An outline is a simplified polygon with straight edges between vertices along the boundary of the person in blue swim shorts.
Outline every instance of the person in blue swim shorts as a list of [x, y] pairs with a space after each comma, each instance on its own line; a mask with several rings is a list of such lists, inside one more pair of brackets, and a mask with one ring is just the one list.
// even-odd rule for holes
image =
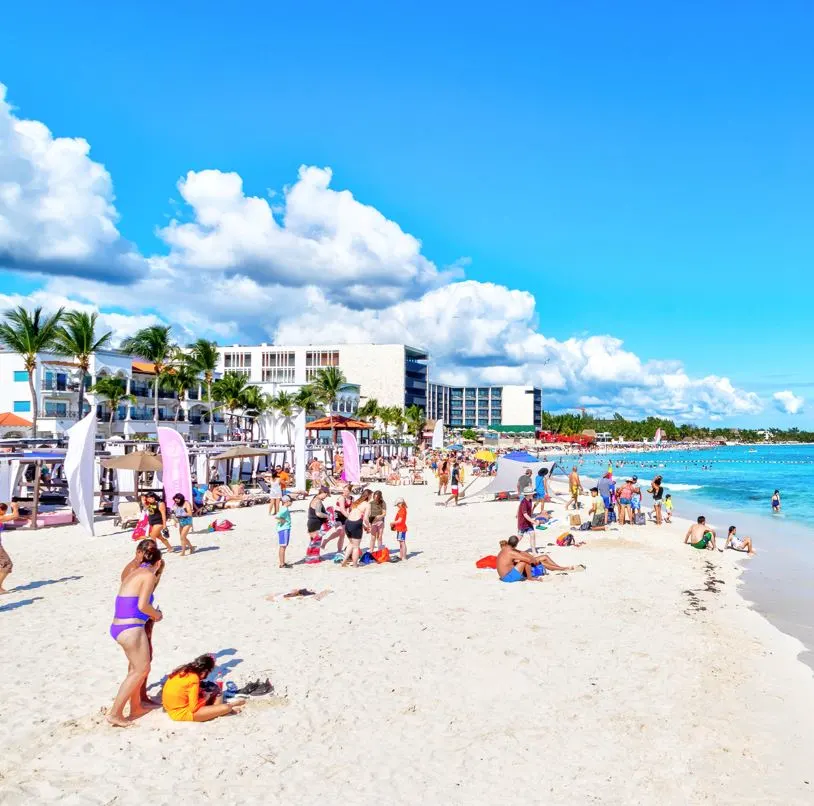
[[290, 507], [291, 499], [289, 495], [284, 495], [281, 501], [282, 505], [278, 510], [276, 514], [276, 528], [279, 546], [278, 553], [279, 568], [290, 568], [291, 566], [286, 563], [286, 550], [289, 544], [292, 524]]
[[508, 583], [529, 580], [541, 579], [547, 572], [561, 572], [586, 570], [584, 565], [572, 566], [567, 567], [558, 565], [547, 554], [536, 555], [516, 550], [520, 539], [514, 534], [505, 542], [501, 541], [501, 548], [496, 561], [496, 567], [498, 575], [500, 581]]

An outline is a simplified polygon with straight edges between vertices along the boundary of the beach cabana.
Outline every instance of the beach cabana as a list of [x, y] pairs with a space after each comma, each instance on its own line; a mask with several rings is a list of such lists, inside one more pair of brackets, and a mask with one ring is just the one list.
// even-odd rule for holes
[[530, 468], [535, 475], [541, 468], [547, 468], [549, 475], [553, 472], [556, 462], [544, 462], [524, 452], [514, 452], [498, 458], [497, 472], [490, 484], [479, 494], [486, 495], [494, 495], [515, 493], [517, 489], [517, 483], [520, 477]]
[[343, 430], [355, 432], [360, 432], [360, 438], [369, 439], [373, 426], [371, 423], [340, 415], [333, 415], [333, 417], [323, 417], [312, 421], [306, 424], [306, 431], [311, 432], [317, 432], [317, 438], [322, 439], [326, 437], [330, 440], [332, 430], [336, 434]]

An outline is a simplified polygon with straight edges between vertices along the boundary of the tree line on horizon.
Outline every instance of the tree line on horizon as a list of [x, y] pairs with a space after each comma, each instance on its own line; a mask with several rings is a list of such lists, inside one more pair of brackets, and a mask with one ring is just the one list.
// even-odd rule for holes
[[652, 441], [660, 428], [664, 440], [678, 442], [687, 440], [710, 441], [718, 439], [748, 443], [764, 443], [764, 430], [770, 433], [769, 442], [814, 442], [814, 432], [801, 430], [797, 428], [783, 429], [752, 429], [699, 426], [685, 423], [677, 424], [672, 420], [652, 416], [641, 420], [629, 420], [616, 412], [611, 419], [597, 418], [585, 412], [557, 414], [542, 412], [542, 430], [570, 436], [580, 434], [587, 430], [610, 434], [612, 439], [622, 439], [628, 441]]

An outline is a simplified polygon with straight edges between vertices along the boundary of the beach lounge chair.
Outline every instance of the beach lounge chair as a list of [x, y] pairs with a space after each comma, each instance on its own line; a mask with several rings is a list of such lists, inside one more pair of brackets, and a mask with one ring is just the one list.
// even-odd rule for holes
[[119, 502], [117, 514], [113, 522], [115, 526], [119, 526], [123, 529], [135, 527], [138, 523], [141, 517], [140, 506], [139, 502], [135, 501], [131, 502], [127, 501]]

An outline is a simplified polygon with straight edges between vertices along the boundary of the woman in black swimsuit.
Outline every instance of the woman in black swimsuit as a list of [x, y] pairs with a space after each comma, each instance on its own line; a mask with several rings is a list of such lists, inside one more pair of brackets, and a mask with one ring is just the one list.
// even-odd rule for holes
[[357, 567], [361, 551], [360, 547], [364, 531], [370, 529], [370, 506], [371, 490], [364, 490], [360, 496], [352, 505], [348, 513], [345, 525], [345, 531], [350, 543], [349, 549], [346, 553], [343, 566], [352, 561], [354, 567]]
[[660, 475], [655, 477], [651, 483], [651, 488], [647, 491], [652, 494], [655, 520], [657, 525], [661, 525], [662, 521], [662, 501], [664, 492], [662, 485], [662, 476]]
[[164, 535], [167, 528], [167, 512], [166, 507], [163, 501], [159, 501], [156, 494], [151, 492], [146, 494], [144, 499], [145, 503], [145, 507], [148, 517], [148, 536], [156, 542], [161, 541], [168, 552], [172, 552], [173, 548], [168, 539]]
[[333, 539], [338, 539], [337, 548], [337, 552], [341, 553], [344, 547], [345, 535], [345, 530], [344, 525], [347, 518], [347, 514], [353, 502], [352, 492], [352, 488], [350, 484], [343, 486], [343, 493], [337, 500], [334, 509], [334, 515], [336, 526], [331, 532], [323, 538], [322, 543], [323, 550]]
[[317, 553], [317, 557], [321, 544], [321, 539], [319, 535], [323, 525], [330, 517], [325, 509], [324, 502], [330, 492], [328, 487], [322, 485], [314, 497], [310, 500], [307, 516], [307, 528], [309, 535], [309, 552], [312, 547], [316, 547]]

